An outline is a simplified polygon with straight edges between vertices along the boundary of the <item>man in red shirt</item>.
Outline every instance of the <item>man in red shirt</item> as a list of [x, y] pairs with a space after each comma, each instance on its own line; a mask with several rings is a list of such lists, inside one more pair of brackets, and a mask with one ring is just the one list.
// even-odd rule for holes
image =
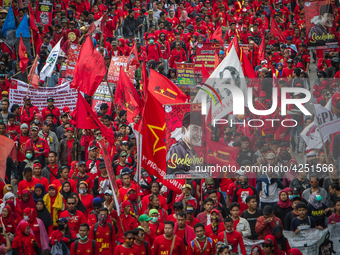
[[161, 49], [158, 44], [157, 44], [154, 36], [149, 36], [148, 38], [148, 42], [145, 48], [145, 51], [148, 57], [148, 61], [153, 60], [155, 60], [156, 64], [160, 62], [164, 63], [161, 57]]
[[203, 224], [199, 223], [194, 226], [194, 229], [196, 237], [193, 241], [191, 241], [189, 246], [187, 250], [187, 254], [190, 255], [212, 255], [216, 253], [215, 249], [216, 243], [210, 238], [205, 236], [205, 229]]
[[81, 35], [80, 34], [79, 30], [77, 29], [75, 29], [75, 23], [74, 21], [70, 21], [69, 25], [69, 29], [66, 32], [67, 37], [70, 41], [70, 38], [75, 39], [71, 42], [77, 43], [77, 42]]
[[23, 190], [29, 190], [32, 194], [34, 190], [36, 184], [40, 181], [34, 178], [33, 177], [32, 170], [30, 167], [26, 167], [24, 170], [24, 175], [25, 179], [20, 181], [18, 185], [17, 194], [20, 197]]
[[164, 225], [164, 235], [158, 236], [155, 240], [152, 249], [152, 255], [166, 254], [170, 254], [170, 251], [172, 251], [172, 254], [181, 255], [185, 255], [186, 251], [183, 243], [183, 239], [182, 239], [174, 234], [174, 222], [170, 221], [166, 221]]
[[137, 227], [138, 227], [138, 225], [137, 220], [135, 216], [131, 214], [131, 203], [127, 200], [122, 203], [123, 212], [120, 216], [121, 222], [122, 222], [123, 232], [131, 230], [129, 231], [131, 231]]
[[170, 68], [176, 68], [176, 66], [175, 62], [182, 62], [187, 61], [187, 58], [186, 53], [181, 46], [181, 42], [176, 41], [176, 48], [171, 51], [169, 64]]
[[258, 110], [267, 110], [268, 108], [268, 103], [270, 103], [270, 100], [266, 98], [267, 95], [265, 91], [260, 91], [259, 94], [259, 99], [255, 101], [255, 108]]
[[53, 116], [53, 123], [56, 124], [57, 124], [60, 116], [60, 112], [59, 108], [54, 106], [54, 101], [53, 97], [49, 97], [47, 100], [47, 104], [48, 106], [43, 109], [42, 112], [43, 120], [46, 120], [46, 116], [49, 114], [52, 114]]
[[82, 212], [76, 209], [76, 199], [73, 197], [69, 197], [67, 200], [67, 210], [61, 212], [60, 216], [61, 218], [64, 217], [68, 220], [68, 225], [70, 229], [71, 230], [77, 232], [79, 231], [80, 225], [87, 222], [86, 218]]
[[227, 43], [230, 43], [236, 35], [238, 38], [238, 33], [235, 28], [236, 28], [236, 24], [235, 22], [231, 22], [230, 25], [230, 29], [226, 32], [225, 37], [226, 38], [224, 38]]
[[116, 234], [118, 234], [118, 231], [116, 231], [116, 226], [114, 226], [110, 223], [108, 221], [108, 209], [106, 208], [101, 208], [99, 212], [98, 218], [98, 222], [91, 226], [89, 237], [91, 239], [96, 240], [96, 242], [99, 247], [99, 251], [101, 255], [113, 255], [116, 247]]
[[124, 240], [125, 240], [123, 244], [118, 246], [117, 247], [114, 252], [114, 255], [134, 255], [139, 254], [139, 252], [138, 248], [134, 246], [134, 240], [136, 239], [133, 231], [126, 231], [124, 234]]
[[50, 151], [49, 145], [45, 139], [39, 137], [38, 134], [39, 128], [36, 126], [32, 126], [31, 128], [31, 132], [32, 138], [26, 141], [26, 145], [25, 148], [30, 147], [32, 147], [34, 150], [34, 154], [35, 158], [39, 161], [42, 166], [45, 166], [45, 157], [49, 155], [48, 154]]
[[196, 25], [194, 27], [194, 31], [198, 33], [203, 35], [207, 35], [208, 34], [206, 24], [205, 26], [205, 22], [202, 23], [202, 19], [200, 17], [196, 17], [195, 22], [196, 20]]
[[25, 150], [27, 140], [31, 139], [30, 138], [28, 130], [28, 125], [24, 123], [20, 126], [21, 134], [18, 134], [14, 139], [16, 149], [17, 153], [17, 161], [18, 165], [24, 160], [26, 159]]
[[293, 67], [293, 59], [288, 59], [287, 62], [287, 67], [283, 69], [282, 73], [282, 77], [286, 78], [286, 80], [287, 78], [289, 83], [290, 81], [291, 80], [294, 68]]
[[67, 166], [63, 166], [61, 169], [61, 178], [53, 181], [52, 184], [55, 184], [58, 188], [58, 192], [60, 192], [62, 187], [62, 184], [66, 181], [70, 182], [71, 186], [71, 188], [72, 192], [77, 193], [77, 187], [76, 182], [71, 179], [69, 179], [69, 170]]
[[151, 255], [151, 246], [152, 246], [149, 242], [145, 241], [145, 236], [146, 234], [144, 229], [140, 226], [139, 227], [133, 230], [133, 232], [135, 236], [134, 247], [135, 247], [139, 250], [139, 254], [144, 255]]
[[79, 230], [79, 240], [77, 240], [71, 244], [70, 251], [70, 255], [75, 255], [79, 254], [86, 255], [99, 255], [99, 246], [95, 241], [88, 238], [90, 228], [88, 224], [86, 223], [80, 225]]
[[48, 190], [49, 183], [47, 179], [46, 178], [42, 176], [42, 171], [41, 164], [39, 163], [35, 163], [33, 166], [33, 177], [38, 180], [38, 182], [42, 184], [44, 186], [45, 190]]
[[39, 109], [35, 106], [31, 104], [31, 100], [30, 96], [25, 96], [23, 100], [24, 100], [24, 106], [20, 109], [21, 117], [21, 123], [25, 123], [29, 126], [32, 121], [34, 120], [34, 116], [36, 113], [40, 113]]
[[232, 248], [231, 252], [238, 253], [238, 246], [240, 246], [241, 251], [242, 255], [246, 255], [246, 251], [242, 236], [240, 233], [235, 230], [233, 230], [233, 222], [232, 218], [226, 218], [224, 221], [224, 223], [226, 231], [224, 231], [219, 234], [218, 235], [218, 241], [220, 241], [224, 243], [228, 243], [228, 245], [232, 247]]
[[51, 183], [57, 179], [60, 178], [59, 173], [59, 168], [56, 162], [56, 159], [57, 153], [51, 150], [48, 156], [49, 165], [45, 167], [42, 171], [42, 177], [43, 175], [46, 179], [47, 177], [48, 182]]

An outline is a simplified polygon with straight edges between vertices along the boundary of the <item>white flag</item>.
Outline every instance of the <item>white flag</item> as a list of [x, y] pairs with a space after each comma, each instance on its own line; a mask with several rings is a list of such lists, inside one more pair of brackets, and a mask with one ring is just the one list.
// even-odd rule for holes
[[320, 126], [321, 132], [323, 137], [325, 137], [329, 135], [340, 131], [340, 118], [339, 118], [332, 112], [331, 108], [332, 104], [332, 100], [330, 99], [326, 106], [324, 107], [318, 104], [314, 104], [315, 110], [315, 118], [314, 122], [317, 124], [315, 121], [318, 121]]
[[[300, 135], [304, 140], [309, 150], [310, 149], [320, 149], [323, 145], [320, 132], [319, 131], [318, 125], [316, 122], [316, 120], [314, 120], [311, 124], [304, 128], [304, 129], [300, 134]], [[324, 142], [326, 142], [329, 138], [329, 136], [323, 136]]]
[[58, 59], [60, 49], [60, 45], [61, 39], [59, 41], [54, 47], [50, 53], [43, 68], [40, 73], [40, 80], [45, 80], [47, 76], [48, 77], [51, 77], [52, 74]]
[[[234, 85], [243, 91], [245, 105], [247, 101], [247, 87], [241, 65], [234, 46], [233, 46], [228, 54], [210, 76], [205, 83], [206, 84], [211, 86], [216, 90], [219, 95], [221, 99], [222, 105], [219, 101], [217, 97], [215, 98], [216, 104], [212, 103], [212, 116], [217, 119], [221, 119], [233, 111], [233, 96], [228, 88], [228, 84]], [[202, 95], [207, 92], [199, 90], [193, 102], [196, 103], [202, 103]], [[216, 88], [216, 85], [222, 85], [222, 83], [224, 88]]]

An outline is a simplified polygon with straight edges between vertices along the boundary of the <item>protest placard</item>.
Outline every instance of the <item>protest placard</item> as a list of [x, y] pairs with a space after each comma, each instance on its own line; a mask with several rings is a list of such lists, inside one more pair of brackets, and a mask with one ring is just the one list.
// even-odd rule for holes
[[127, 67], [128, 57], [124, 56], [120, 56], [118, 57], [112, 57], [110, 65], [108, 72], [107, 79], [109, 83], [113, 83], [115, 84], [117, 83], [119, 79], [120, 67], [123, 67], [127, 75], [131, 80], [132, 83], [134, 79], [135, 69], [136, 71], [136, 66], [129, 66], [129, 68], [127, 71]]
[[111, 97], [108, 86], [107, 86], [106, 82], [102, 82], [98, 87], [92, 98], [92, 110], [95, 112], [99, 112], [101, 104], [103, 103], [107, 103], [109, 107], [108, 110], [107, 114], [109, 114], [110, 115], [112, 111], [112, 106]]

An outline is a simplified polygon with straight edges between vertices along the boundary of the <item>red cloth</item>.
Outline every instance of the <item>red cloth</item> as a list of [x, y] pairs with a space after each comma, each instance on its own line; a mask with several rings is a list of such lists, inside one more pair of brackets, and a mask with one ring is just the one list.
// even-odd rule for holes
[[30, 235], [25, 235], [25, 231], [26, 229], [29, 225], [30, 224], [26, 222], [22, 222], [16, 232], [16, 235], [13, 241], [12, 245], [12, 249], [17, 249], [19, 253], [19, 254], [23, 254], [22, 246], [23, 248], [24, 246], [24, 251], [25, 255], [35, 255], [36, 253], [33, 246], [34, 245], [34, 241], [37, 242], [36, 238], [30, 233], [28, 234]]
[[27, 108], [26, 106], [22, 106], [20, 110], [21, 116], [21, 123], [26, 123], [29, 127], [30, 125], [30, 124], [34, 119], [35, 112], [36, 113], [40, 113], [39, 109], [36, 106], [32, 105]]
[[95, 248], [95, 252], [93, 253], [92, 239], [91, 241], [90, 239], [85, 243], [80, 243], [82, 242], [78, 241], [78, 247], [76, 252], [75, 247], [75, 243], [74, 241], [71, 245], [70, 251], [70, 255], [75, 255], [79, 254], [86, 255], [99, 255], [99, 246], [96, 242]]
[[101, 255], [113, 255], [116, 247], [116, 241], [117, 243], [115, 229], [112, 225], [112, 232], [110, 232], [110, 228], [109, 225], [107, 225], [103, 227], [98, 224], [97, 233], [96, 231], [95, 238], [94, 237], [94, 229], [95, 225], [92, 226], [90, 230], [89, 237], [91, 239], [92, 239], [96, 240], [97, 244], [99, 247], [99, 251]]
[[[277, 202], [277, 205], [282, 208], [290, 208], [292, 204], [290, 200], [288, 195], [288, 191], [285, 189], [284, 189], [280, 191], [279, 194], [279, 202]], [[284, 202], [282, 201], [280, 196], [282, 192], [286, 193], [287, 197], [287, 200]]]
[[[196, 236], [193, 228], [187, 225], [185, 225], [185, 229], [183, 230], [182, 231], [184, 235], [183, 234], [183, 238], [185, 236], [185, 239], [184, 238], [181, 239], [185, 240], [185, 244], [187, 246], [191, 241], [195, 239]], [[178, 233], [176, 232], [181, 232], [178, 227], [178, 223], [176, 221], [174, 229], [174, 234]], [[180, 235], [179, 237], [181, 237]]]
[[[164, 235], [157, 237], [154, 242], [152, 251], [152, 255], [166, 254], [170, 254], [171, 247], [173, 240], [171, 239], [169, 240], [164, 237]], [[185, 255], [186, 253], [186, 251], [182, 239], [176, 236], [175, 237], [175, 241], [172, 254], [181, 255]]]
[[[49, 239], [51, 242], [53, 246], [56, 242], [57, 239], [58, 243], [62, 238], [63, 240], [67, 245], [70, 249], [71, 243], [69, 242], [65, 242], [68, 241], [64, 239], [64, 237], [63, 233], [59, 232], [61, 231], [57, 229], [58, 230], [53, 231], [50, 236]], [[70, 230], [70, 235], [71, 233], [70, 239], [76, 239], [77, 237], [75, 232]]]
[[224, 223], [222, 222], [220, 222], [217, 229], [216, 234], [212, 229], [212, 228], [211, 224], [210, 224], [206, 226], [205, 227], [205, 233], [206, 237], [210, 237], [216, 244], [218, 241], [218, 234], [224, 231], [225, 231]]
[[87, 221], [84, 215], [81, 211], [77, 210], [75, 215], [71, 215], [68, 210], [64, 210], [66, 211], [61, 212], [60, 217], [64, 217], [68, 219], [68, 225], [70, 229], [71, 230], [76, 232], [77, 234], [79, 230], [79, 226], [84, 223], [87, 223]]
[[218, 234], [218, 241], [222, 241], [224, 244], [225, 240], [224, 235], [225, 233], [228, 241], [229, 246], [230, 245], [232, 245], [233, 249], [232, 252], [238, 253], [238, 245], [240, 245], [241, 253], [244, 255], [246, 255], [246, 251], [242, 236], [240, 233], [234, 230], [232, 233], [222, 232]]
[[114, 255], [123, 255], [121, 254], [128, 255], [133, 255], [140, 254], [138, 248], [134, 246], [130, 248], [127, 248], [122, 245], [121, 245], [117, 246], [117, 247], [114, 252]]
[[159, 236], [164, 234], [164, 224], [157, 222], [159, 223], [154, 224], [150, 222], [149, 221], [149, 226], [151, 231], [154, 233], [155, 233], [156, 236]]
[[[19, 182], [17, 192], [18, 196], [20, 196], [28, 191], [28, 193], [33, 193], [36, 184], [39, 183], [39, 180], [35, 178], [31, 178], [33, 179], [29, 182], [27, 180], [23, 180]], [[21, 200], [20, 202], [22, 202]], [[24, 209], [23, 207], [22, 209]]]

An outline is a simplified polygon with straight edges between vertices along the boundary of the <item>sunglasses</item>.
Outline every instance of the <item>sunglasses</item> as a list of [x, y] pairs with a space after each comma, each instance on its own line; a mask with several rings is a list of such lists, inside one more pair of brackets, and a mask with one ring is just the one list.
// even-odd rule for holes
[[143, 233], [138, 236], [143, 237], [146, 235]]
[[66, 203], [69, 205], [75, 205], [75, 203]]
[[128, 156], [122, 156], [122, 155], [119, 157], [126, 158]]
[[264, 248], [268, 248], [272, 246], [269, 245], [263, 245]]
[[94, 135], [102, 135], [102, 133], [97, 133]]
[[310, 181], [311, 184], [313, 184], [317, 183], [317, 181]]
[[126, 241], [134, 241], [136, 239], [134, 238], [127, 238]]

